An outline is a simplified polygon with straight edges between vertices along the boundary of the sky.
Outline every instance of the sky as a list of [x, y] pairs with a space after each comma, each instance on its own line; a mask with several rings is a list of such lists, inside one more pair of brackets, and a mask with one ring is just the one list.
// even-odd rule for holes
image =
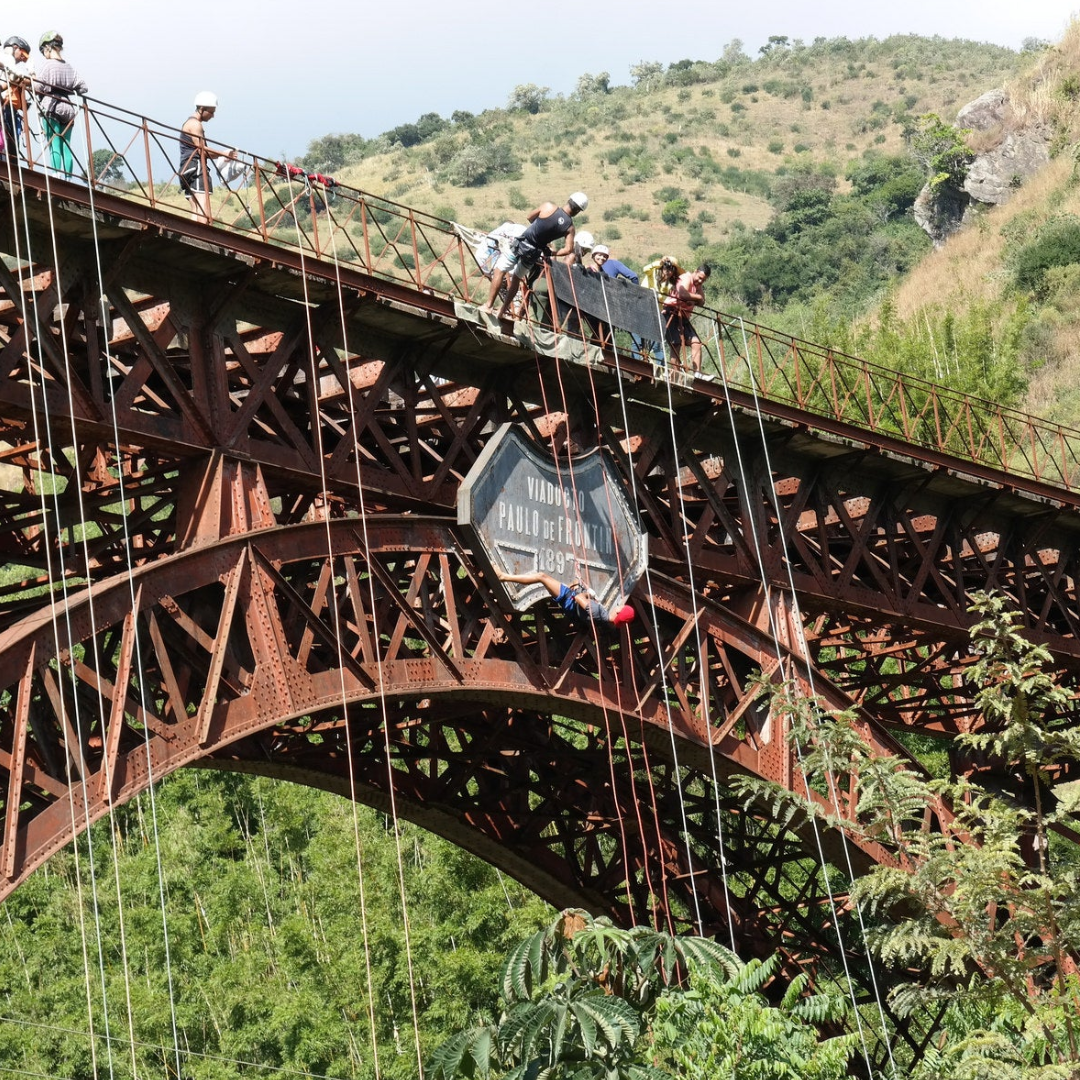
[[613, 85], [630, 83], [629, 66], [640, 61], [716, 60], [730, 41], [738, 38], [752, 57], [772, 34], [810, 42], [817, 36], [854, 38], [912, 33], [985, 41], [1016, 49], [1028, 38], [1058, 41], [1077, 9], [1053, 0], [1007, 3], [990, 0], [908, 0], [896, 4], [856, 3], [851, 0], [769, 0], [739, 5], [700, 0], [658, 4], [653, 0], [582, 0], [564, 5], [509, 5], [503, 0], [415, 0], [382, 4], [346, 2], [306, 5], [296, 0], [219, 0], [217, 4], [149, 3], [144, 0], [39, 0], [20, 6], [9, 5], [3, 35], [18, 33], [35, 47], [44, 30], [58, 30], [65, 38], [65, 54], [88, 84], [91, 97], [177, 127], [190, 115], [194, 93], [212, 89], [220, 99], [209, 137], [270, 158], [298, 158], [311, 140], [326, 134], [352, 132], [370, 137], [432, 111], [441, 115], [504, 106], [513, 86], [532, 82], [563, 94], [571, 94], [581, 73], [609, 72]]

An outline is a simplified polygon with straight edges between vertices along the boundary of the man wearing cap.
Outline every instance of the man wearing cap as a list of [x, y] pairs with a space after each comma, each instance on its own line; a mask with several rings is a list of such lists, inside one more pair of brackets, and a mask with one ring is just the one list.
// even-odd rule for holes
[[[511, 253], [500, 257], [495, 266], [488, 302], [480, 310], [489, 313], [494, 312], [494, 304], [505, 279], [509, 277], [507, 296], [497, 315], [501, 319], [507, 315], [518, 290], [534, 267], [547, 255], [560, 258], [574, 254], [575, 233], [573, 217], [588, 207], [588, 198], [583, 192], [574, 192], [563, 206], [548, 202], [542, 203], [527, 216], [529, 224], [525, 231], [511, 246]], [[561, 237], [565, 245], [553, 254], [548, 251], [548, 245]]]
[[633, 607], [627, 604], [612, 613], [598, 601], [585, 584], [579, 581], [568, 586], [550, 575], [542, 572], [527, 572], [513, 575], [497, 570], [497, 576], [500, 581], [521, 584], [542, 584], [565, 611], [579, 622], [589, 622], [611, 626], [618, 626], [631, 621], [636, 617]]
[[22, 37], [15, 35], [6, 38], [0, 53], [0, 103], [2, 107], [4, 148], [10, 159], [20, 155], [20, 135], [22, 128], [22, 119], [26, 103], [26, 90], [33, 76], [33, 71], [29, 64], [30, 46]]
[[213, 186], [209, 168], [209, 159], [216, 157], [236, 158], [236, 151], [227, 152], [213, 149], [206, 145], [204, 124], [214, 117], [218, 103], [217, 95], [209, 91], [201, 91], [194, 99], [194, 114], [184, 122], [179, 138], [180, 150], [178, 177], [181, 189], [188, 197], [192, 206], [192, 219], [211, 223], [210, 196]]

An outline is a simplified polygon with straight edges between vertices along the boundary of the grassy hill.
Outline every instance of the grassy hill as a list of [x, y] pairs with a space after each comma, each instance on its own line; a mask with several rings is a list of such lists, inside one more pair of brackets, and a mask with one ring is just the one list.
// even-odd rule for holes
[[921, 261], [898, 285], [891, 303], [895, 317], [907, 326], [940, 323], [946, 313], [982, 311], [989, 331], [1002, 346], [1015, 336], [1017, 361], [1029, 380], [1021, 405], [1037, 415], [1080, 428], [1080, 185], [1078, 179], [1080, 124], [1080, 24], [1074, 22], [1063, 39], [1007, 84], [1014, 125], [1039, 124], [1052, 134], [1055, 157], [1040, 174], [1019, 189], [1007, 205], [981, 213], [971, 224]]
[[[492, 227], [549, 198], [561, 200], [572, 190], [586, 190], [592, 201], [584, 226], [633, 264], [664, 250], [690, 259], [689, 224], [698, 221], [706, 241], [721, 241], [736, 224], [761, 229], [774, 215], [770, 195], [774, 180], [801, 168], [827, 169], [841, 179], [849, 165], [872, 155], [902, 154], [904, 120], [924, 112], [948, 114], [1016, 72], [1021, 56], [998, 46], [913, 36], [897, 36], [882, 40], [817, 39], [812, 45], [774, 43], [767, 53], [751, 61], [734, 42], [718, 61], [638, 66], [635, 86], [612, 86], [606, 74], [581, 76], [578, 92], [568, 98], [529, 98], [508, 85], [508, 99], [526, 102], [527, 108], [489, 110], [475, 117], [455, 112], [450, 122], [433, 114], [369, 141], [356, 136], [332, 136], [313, 142], [306, 161], [312, 167], [331, 168], [346, 183], [478, 227]], [[670, 225], [661, 218], [664, 205], [681, 196], [689, 205], [686, 219]], [[475, 175], [468, 171], [470, 158], [492, 157], [493, 167]], [[431, 133], [411, 146], [411, 126]]]
[[[507, 87], [508, 107], [481, 113], [429, 114], [370, 140], [357, 135], [329, 135], [312, 143], [305, 162], [362, 189], [480, 228], [519, 219], [540, 201], [585, 189], [592, 203], [578, 223], [633, 267], [666, 252], [688, 264], [707, 259], [715, 266], [708, 297], [716, 307], [990, 398], [1080, 426], [1080, 382], [1075, 361], [1080, 339], [1080, 187], [1076, 184], [1080, 125], [1080, 31], [1075, 23], [1059, 43], [1020, 53], [976, 42], [904, 35], [880, 40], [817, 39], [811, 44], [776, 39], [754, 60], [733, 41], [718, 60], [634, 65], [631, 85], [616, 86], [608, 73], [582, 75], [574, 95], [554, 98], [535, 86]], [[1039, 125], [1051, 135], [1052, 162], [999, 209], [982, 211], [939, 251], [913, 222], [911, 203], [926, 173], [909, 152], [909, 137], [925, 113], [952, 122], [959, 108], [988, 90], [1005, 86], [1012, 106], [1007, 126]], [[980, 133], [973, 149], [984, 150], [1005, 132]]]

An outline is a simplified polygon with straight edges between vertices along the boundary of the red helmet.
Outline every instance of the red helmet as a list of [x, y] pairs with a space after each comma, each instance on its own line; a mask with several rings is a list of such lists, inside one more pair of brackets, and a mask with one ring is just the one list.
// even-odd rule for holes
[[634, 608], [630, 605], [624, 605], [612, 616], [612, 622], [617, 625], [628, 623], [634, 619], [636, 614]]

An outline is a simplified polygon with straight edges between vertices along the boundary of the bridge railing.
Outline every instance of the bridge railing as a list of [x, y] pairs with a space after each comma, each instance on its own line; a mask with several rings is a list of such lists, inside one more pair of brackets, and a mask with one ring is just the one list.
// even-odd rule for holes
[[803, 411], [834, 418], [861, 430], [897, 438], [928, 450], [943, 452], [992, 469], [1074, 491], [1080, 489], [1080, 430], [1054, 423], [925, 380], [715, 312], [702, 312], [696, 319], [702, 340], [725, 384], [773, 402], [783, 402]]
[[[1070, 490], [1080, 489], [1080, 432], [731, 317], [703, 309], [693, 316], [715, 372], [730, 386], [799, 409], [1012, 474]], [[252, 236], [322, 260], [335, 261], [422, 292], [474, 304], [486, 299], [488, 285], [471, 248], [448, 221], [285, 163], [208, 142], [211, 148], [234, 156], [207, 159], [205, 176], [214, 183], [209, 208], [211, 223], [235, 234]], [[180, 130], [95, 99], [84, 100], [70, 136], [77, 172], [98, 190], [186, 216], [193, 208], [179, 185]], [[36, 121], [27, 115], [19, 165], [8, 155], [6, 168], [27, 167], [51, 174], [49, 147], [32, 135]]]
[[[203, 185], [213, 189], [208, 202], [209, 224], [299, 251], [314, 258], [340, 261], [366, 273], [416, 289], [470, 303], [486, 297], [487, 283], [470, 248], [447, 221], [281, 161], [229, 148], [208, 138], [206, 146], [226, 156], [208, 157], [199, 165]], [[180, 185], [180, 130], [95, 99], [85, 99], [68, 136], [78, 179], [85, 178], [95, 190], [201, 220]], [[36, 133], [37, 120], [29, 113], [25, 118], [19, 163], [8, 157], [6, 169], [29, 168], [56, 176], [49, 147]]]

